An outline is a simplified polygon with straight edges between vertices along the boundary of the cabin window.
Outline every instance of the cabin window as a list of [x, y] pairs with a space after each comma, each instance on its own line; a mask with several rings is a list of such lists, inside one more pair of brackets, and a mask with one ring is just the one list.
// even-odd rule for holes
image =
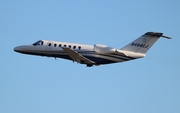
[[51, 46], [51, 43], [47, 44], [50, 46]]
[[76, 49], [76, 46], [73, 46], [73, 49]]
[[66, 45], [63, 46], [66, 47]]
[[81, 47], [81, 46], [79, 46], [78, 48], [80, 51]]
[[71, 48], [71, 45], [69, 45], [69, 48]]
[[58, 44], [54, 44], [54, 47], [58, 46], [56, 45]]
[[59, 44], [59, 47], [61, 47], [61, 44]]

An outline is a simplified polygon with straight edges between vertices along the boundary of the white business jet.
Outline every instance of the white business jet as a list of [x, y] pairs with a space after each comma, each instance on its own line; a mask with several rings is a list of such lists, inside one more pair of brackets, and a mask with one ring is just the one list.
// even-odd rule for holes
[[60, 42], [44, 40], [40, 40], [34, 43], [35, 44], [19, 46], [14, 48], [14, 51], [25, 54], [35, 55], [42, 56], [52, 57], [57, 58], [61, 58], [74, 61], [79, 63], [82, 64], [86, 64], [88, 68], [94, 65], [97, 66], [101, 65], [106, 64], [121, 62], [132, 60], [145, 57], [146, 53], [155, 42], [161, 37], [169, 39], [171, 39], [170, 37], [164, 36], [163, 37], [163, 33], [155, 32], [147, 32], [139, 38], [130, 43], [124, 47], [120, 49], [113, 48], [105, 45], [99, 44], [92, 45], [88, 45], [73, 43]]

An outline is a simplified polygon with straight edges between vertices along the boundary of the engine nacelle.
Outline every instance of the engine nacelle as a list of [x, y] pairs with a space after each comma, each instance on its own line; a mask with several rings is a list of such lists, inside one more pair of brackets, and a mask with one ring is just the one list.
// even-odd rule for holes
[[99, 44], [95, 44], [94, 47], [94, 51], [98, 53], [104, 54], [111, 53], [115, 53], [116, 51], [116, 49], [108, 46]]

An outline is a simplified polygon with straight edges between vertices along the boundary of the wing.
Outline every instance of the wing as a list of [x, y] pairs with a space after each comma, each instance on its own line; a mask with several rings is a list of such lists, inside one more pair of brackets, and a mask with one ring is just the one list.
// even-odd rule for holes
[[82, 64], [92, 65], [96, 63], [92, 61], [91, 60], [83, 56], [77, 52], [72, 50], [69, 48], [65, 48], [63, 47], [62, 49], [75, 61]]

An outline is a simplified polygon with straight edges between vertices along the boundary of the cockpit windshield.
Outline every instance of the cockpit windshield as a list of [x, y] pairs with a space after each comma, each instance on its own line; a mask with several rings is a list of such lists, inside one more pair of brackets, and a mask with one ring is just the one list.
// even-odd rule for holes
[[39, 44], [39, 46], [43, 45], [43, 41], [41, 40], [38, 41], [31, 45], [38, 46]]

